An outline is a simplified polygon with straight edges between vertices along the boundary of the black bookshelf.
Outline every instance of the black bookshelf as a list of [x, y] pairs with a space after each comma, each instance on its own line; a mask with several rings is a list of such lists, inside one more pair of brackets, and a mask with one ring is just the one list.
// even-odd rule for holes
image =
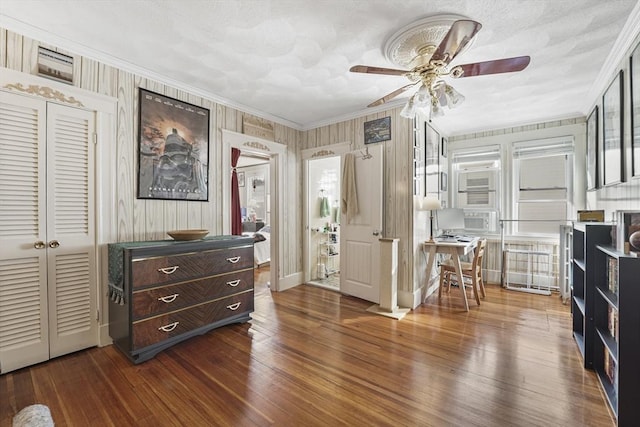
[[593, 343], [595, 337], [593, 311], [593, 306], [595, 294], [595, 281], [591, 270], [597, 251], [595, 246], [611, 244], [612, 225], [604, 223], [576, 222], [573, 226], [572, 249], [572, 301], [571, 305], [572, 315], [572, 325], [573, 335], [583, 358], [583, 367], [593, 370]]
[[636, 425], [640, 417], [640, 345], [640, 258], [624, 254], [607, 245], [598, 245], [593, 265], [588, 266], [595, 283], [595, 296], [593, 305], [595, 338], [593, 345], [593, 365], [609, 403], [620, 426]]

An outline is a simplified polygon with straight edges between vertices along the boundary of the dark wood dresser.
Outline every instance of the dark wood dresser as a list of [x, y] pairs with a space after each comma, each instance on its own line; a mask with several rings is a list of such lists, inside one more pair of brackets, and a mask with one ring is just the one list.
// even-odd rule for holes
[[186, 339], [225, 325], [249, 321], [254, 307], [253, 265], [253, 238], [238, 236], [214, 236], [196, 241], [155, 241], [109, 244], [109, 332], [114, 344], [135, 363], [140, 363], [153, 357], [159, 352]]

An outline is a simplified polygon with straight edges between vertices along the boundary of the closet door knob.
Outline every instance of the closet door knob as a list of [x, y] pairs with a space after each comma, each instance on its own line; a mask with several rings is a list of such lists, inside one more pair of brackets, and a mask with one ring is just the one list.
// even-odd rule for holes
[[49, 247], [52, 248], [56, 248], [60, 246], [60, 244], [57, 240], [53, 240], [49, 242]]
[[38, 241], [34, 243], [34, 248], [38, 249], [42, 249], [46, 247], [45, 243], [42, 241]]

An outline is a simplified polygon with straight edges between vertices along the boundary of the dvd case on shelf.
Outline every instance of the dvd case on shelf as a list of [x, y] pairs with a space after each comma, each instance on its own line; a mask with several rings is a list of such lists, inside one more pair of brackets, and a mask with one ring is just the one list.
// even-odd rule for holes
[[618, 330], [619, 332], [618, 323], [618, 310], [611, 306], [608, 306], [608, 329], [610, 334], [617, 342], [619, 337]]
[[607, 273], [608, 290], [616, 295], [618, 292], [618, 260], [615, 258], [609, 258], [608, 260]]

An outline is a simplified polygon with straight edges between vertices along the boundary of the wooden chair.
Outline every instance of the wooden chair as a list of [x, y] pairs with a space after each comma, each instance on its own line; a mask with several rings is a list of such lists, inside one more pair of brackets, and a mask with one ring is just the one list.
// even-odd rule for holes
[[458, 283], [459, 286], [472, 287], [474, 297], [478, 305], [480, 305], [479, 293], [485, 299], [486, 293], [484, 283], [482, 276], [482, 266], [483, 258], [486, 246], [486, 239], [480, 239], [475, 250], [472, 262], [461, 262], [462, 273], [463, 277], [462, 283], [458, 280], [452, 259], [450, 259], [441, 264], [439, 295], [440, 298], [442, 295], [442, 289], [446, 286], [447, 292], [450, 292], [450, 287], [452, 282]]

